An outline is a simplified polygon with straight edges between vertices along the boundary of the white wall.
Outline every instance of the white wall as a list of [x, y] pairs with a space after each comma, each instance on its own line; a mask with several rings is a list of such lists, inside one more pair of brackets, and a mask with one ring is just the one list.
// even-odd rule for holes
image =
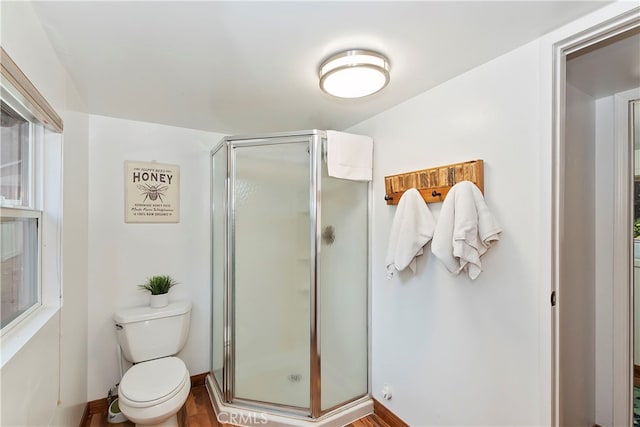
[[65, 297], [63, 306], [1, 370], [1, 413], [0, 424], [5, 426], [46, 425], [78, 425], [86, 402], [86, 329], [87, 319], [86, 296], [86, 262], [87, 244], [86, 233], [87, 211], [86, 191], [87, 131], [87, 116], [80, 113], [71, 113], [71, 109], [82, 111], [83, 100], [74, 87], [67, 72], [58, 60], [29, 2], [1, 2], [1, 40], [2, 46], [66, 122], [63, 138], [63, 161], [64, 165], [63, 188], [68, 196], [63, 202], [62, 235], [62, 278]]
[[613, 373], [612, 369], [613, 359], [612, 347], [613, 343], [613, 335], [611, 331], [613, 327], [613, 290], [611, 284], [613, 280], [613, 242], [611, 236], [611, 231], [614, 227], [614, 176], [614, 100], [612, 96], [599, 99], [595, 101], [595, 160], [596, 176], [595, 185], [596, 205], [595, 220], [596, 228], [595, 239], [598, 261], [595, 266], [595, 298], [597, 302], [595, 306], [596, 323], [595, 346], [595, 364], [597, 368], [595, 375], [596, 387], [595, 406], [595, 417], [598, 424], [604, 427], [613, 425]]
[[83, 412], [87, 398], [87, 325], [88, 313], [87, 309], [88, 279], [88, 114], [69, 111], [65, 116], [65, 132], [63, 144], [63, 233], [62, 261], [63, 281], [63, 307], [61, 314], [62, 333], [60, 337], [61, 353], [60, 374], [61, 382], [60, 386], [63, 404], [69, 406], [69, 410], [57, 412], [54, 424], [64, 426], [75, 425]]
[[[59, 369], [58, 316], [55, 316], [22, 349], [18, 354], [3, 367], [1, 380], [2, 384], [1, 422], [2, 426], [13, 426], [17, 427], [50, 425], [56, 415], [59, 381]], [[76, 417], [76, 425], [81, 418]]]
[[566, 95], [566, 119], [564, 164], [563, 213], [563, 233], [560, 257], [560, 277], [561, 285], [558, 290], [560, 333], [559, 371], [560, 379], [560, 425], [592, 425], [595, 420], [595, 331], [596, 324], [595, 297], [595, 154], [595, 100], [567, 82]]
[[[381, 400], [381, 387], [387, 383], [393, 387], [393, 400], [384, 403], [411, 425], [549, 425], [552, 419], [552, 328], [549, 298], [551, 287], [552, 58], [553, 44], [638, 6], [630, 2], [618, 2], [589, 15], [349, 129], [353, 132], [371, 135], [375, 141], [374, 175], [373, 296], [373, 395]], [[502, 239], [484, 258], [485, 270], [474, 284], [464, 277], [452, 277], [431, 255], [421, 258], [417, 275], [403, 274], [391, 281], [384, 279], [383, 262], [394, 209], [384, 205], [384, 176], [391, 174], [476, 158], [486, 161], [485, 184], [487, 202], [504, 228]], [[441, 206], [432, 203], [431, 207], [437, 217]]]
[[[223, 136], [218, 134], [160, 125], [90, 115], [89, 125], [89, 209], [88, 306], [90, 314], [88, 325], [88, 401], [105, 397], [109, 388], [119, 381], [115, 332], [112, 316], [117, 309], [148, 304], [148, 295], [137, 288], [149, 276], [168, 273], [181, 283], [170, 291], [170, 300], [187, 299], [193, 303], [190, 334], [185, 348], [180, 355], [192, 375], [209, 371], [210, 303], [210, 268], [209, 201], [210, 181], [209, 151]], [[124, 224], [124, 160], [153, 161], [180, 165], [181, 180], [180, 222], [176, 224]]]
[[[371, 135], [375, 142], [373, 197], [373, 396], [380, 400], [383, 384], [390, 384], [394, 399], [384, 403], [411, 425], [538, 425], [546, 423], [539, 418], [540, 357], [539, 316], [540, 283], [549, 279], [540, 275], [548, 263], [539, 236], [549, 232], [541, 226], [540, 153], [536, 123], [538, 116], [538, 44], [530, 43], [356, 126], [348, 131]], [[473, 159], [485, 160], [485, 194], [488, 205], [504, 229], [500, 242], [483, 257], [483, 272], [474, 283], [465, 276], [452, 276], [429, 252], [419, 259], [417, 275], [402, 273], [391, 280], [385, 278], [384, 262], [391, 223], [395, 209], [384, 203], [384, 176], [392, 174]], [[441, 204], [430, 204], [437, 218]]]

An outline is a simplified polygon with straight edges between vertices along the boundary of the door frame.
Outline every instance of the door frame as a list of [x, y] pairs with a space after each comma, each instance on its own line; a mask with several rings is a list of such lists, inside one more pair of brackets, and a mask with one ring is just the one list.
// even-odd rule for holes
[[[614, 183], [614, 194], [616, 201], [614, 212], [614, 253], [613, 298], [615, 310], [613, 312], [614, 337], [613, 382], [613, 425], [631, 425], [632, 381], [632, 334], [631, 321], [632, 317], [631, 256], [632, 246], [629, 238], [631, 230], [631, 187], [630, 182], [631, 162], [629, 141], [616, 133], [615, 144]], [[560, 267], [560, 258], [564, 228], [563, 224], [565, 180], [563, 166], [565, 158], [566, 64], [568, 55], [592, 46], [597, 43], [617, 37], [640, 27], [640, 9], [634, 9], [553, 44], [552, 139], [552, 276], [551, 292], [557, 294], [561, 286]], [[555, 305], [551, 311], [552, 359], [551, 365], [552, 383], [552, 398], [551, 413], [553, 426], [560, 426], [560, 418], [559, 331], [560, 305]]]
[[633, 246], [631, 241], [633, 217], [634, 146], [630, 133], [630, 102], [640, 98], [640, 87], [614, 95], [614, 104], [615, 135], [614, 144], [614, 213], [613, 296], [613, 414], [614, 426], [624, 422], [632, 423], [633, 394], [634, 338], [634, 305]]

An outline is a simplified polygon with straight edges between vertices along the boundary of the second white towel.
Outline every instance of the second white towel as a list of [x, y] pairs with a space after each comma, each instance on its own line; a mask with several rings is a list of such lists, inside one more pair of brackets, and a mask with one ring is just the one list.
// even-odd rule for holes
[[445, 198], [435, 230], [431, 247], [433, 253], [446, 267], [452, 273], [457, 274], [465, 269], [471, 279], [476, 279], [482, 270], [480, 258], [499, 238], [502, 230], [489, 210], [480, 191], [475, 184], [468, 181], [463, 181], [453, 186]]
[[416, 257], [423, 254], [423, 248], [433, 237], [435, 226], [435, 220], [425, 201], [417, 190], [413, 188], [406, 191], [400, 198], [392, 224], [386, 261], [387, 278], [391, 278], [396, 270], [401, 271], [408, 266], [415, 274], [416, 268]]

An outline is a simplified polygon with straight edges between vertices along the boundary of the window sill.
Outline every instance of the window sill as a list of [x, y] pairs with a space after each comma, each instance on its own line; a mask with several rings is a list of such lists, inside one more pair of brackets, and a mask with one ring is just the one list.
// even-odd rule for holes
[[0, 369], [4, 367], [39, 331], [59, 310], [60, 306], [44, 305], [35, 311], [27, 318], [25, 319], [0, 338]]

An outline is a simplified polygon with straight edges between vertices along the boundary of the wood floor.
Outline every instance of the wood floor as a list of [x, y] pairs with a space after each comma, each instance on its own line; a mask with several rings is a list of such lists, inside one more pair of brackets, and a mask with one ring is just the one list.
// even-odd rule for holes
[[346, 427], [390, 427], [386, 423], [381, 420], [376, 414], [372, 414], [364, 418], [358, 420], [350, 424]]
[[[235, 427], [228, 424], [220, 424], [217, 420], [214, 412], [205, 385], [199, 385], [192, 388], [185, 404], [178, 414], [178, 419], [182, 427]], [[134, 423], [129, 422], [114, 424], [108, 424], [106, 418], [106, 413], [98, 413], [90, 415], [89, 422], [84, 427], [133, 427]], [[347, 427], [389, 427], [388, 424], [384, 423], [377, 415], [373, 414], [346, 426]]]

